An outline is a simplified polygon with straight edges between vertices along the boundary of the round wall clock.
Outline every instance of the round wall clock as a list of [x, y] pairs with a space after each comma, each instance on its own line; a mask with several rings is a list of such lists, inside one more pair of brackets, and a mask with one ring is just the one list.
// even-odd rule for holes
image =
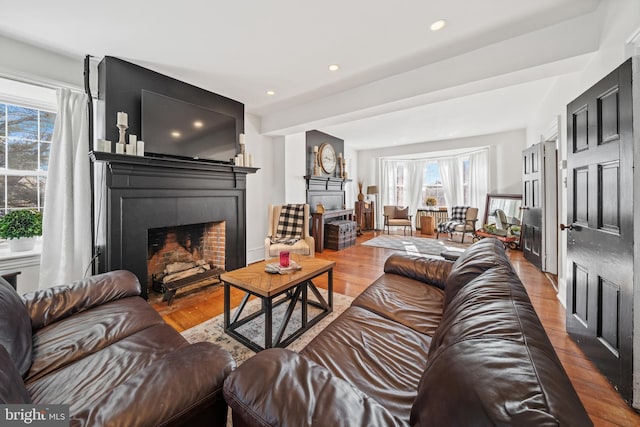
[[337, 163], [336, 153], [331, 145], [327, 143], [323, 143], [319, 149], [319, 162], [321, 167], [324, 172], [328, 174], [332, 174], [335, 170]]

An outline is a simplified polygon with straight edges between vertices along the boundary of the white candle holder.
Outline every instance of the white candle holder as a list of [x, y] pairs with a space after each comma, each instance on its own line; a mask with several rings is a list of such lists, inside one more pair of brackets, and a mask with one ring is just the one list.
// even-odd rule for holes
[[126, 133], [127, 128], [128, 130], [128, 126], [124, 124], [118, 124], [117, 126], [119, 129], [119, 139], [118, 143], [122, 144], [126, 144], [126, 138], [125, 140]]

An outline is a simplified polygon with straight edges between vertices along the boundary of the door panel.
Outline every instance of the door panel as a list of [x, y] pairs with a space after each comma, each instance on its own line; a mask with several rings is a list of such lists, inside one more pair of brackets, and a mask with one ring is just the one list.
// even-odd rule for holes
[[633, 279], [633, 147], [631, 104], [631, 61], [627, 62], [567, 106], [569, 144], [567, 159], [568, 175], [568, 204], [567, 221], [573, 226], [567, 229], [567, 257], [569, 265], [567, 294], [567, 331], [588, 356], [629, 402], [632, 398], [632, 331]]
[[538, 268], [542, 270], [542, 210], [541, 183], [543, 175], [542, 172], [542, 156], [543, 144], [537, 144], [523, 151], [523, 191], [524, 197], [522, 229], [522, 245], [524, 256], [528, 260]]

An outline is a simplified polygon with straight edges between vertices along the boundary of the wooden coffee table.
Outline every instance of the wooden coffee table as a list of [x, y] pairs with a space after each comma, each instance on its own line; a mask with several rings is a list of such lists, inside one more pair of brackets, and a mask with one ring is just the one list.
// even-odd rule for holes
[[[295, 261], [302, 266], [301, 270], [288, 274], [273, 274], [265, 272], [265, 264], [278, 261], [273, 259], [252, 264], [246, 267], [222, 274], [220, 278], [224, 286], [224, 331], [228, 334], [249, 348], [257, 352], [271, 347], [285, 347], [326, 316], [333, 310], [333, 269], [335, 262], [304, 256], [295, 256]], [[264, 314], [264, 347], [238, 332], [238, 328]], [[302, 309], [301, 327], [286, 337], [283, 336], [298, 301]], [[273, 336], [273, 307], [289, 302], [284, 318], [274, 338]], [[230, 296], [230, 290], [232, 286], [246, 293], [235, 313], [231, 317]], [[261, 300], [261, 310], [241, 318], [240, 317], [251, 294]], [[325, 273], [328, 275], [328, 293], [326, 301], [311, 280]], [[319, 307], [322, 311], [312, 319], [308, 319], [308, 306]], [[318, 301], [308, 300], [308, 289], [314, 294]]]

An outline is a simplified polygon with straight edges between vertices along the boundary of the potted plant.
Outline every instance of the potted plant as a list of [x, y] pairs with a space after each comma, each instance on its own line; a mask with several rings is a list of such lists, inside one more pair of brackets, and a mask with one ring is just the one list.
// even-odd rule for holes
[[427, 197], [425, 200], [425, 205], [431, 207], [436, 205], [437, 203], [437, 199], [434, 197]]
[[10, 249], [15, 252], [30, 250], [34, 248], [36, 236], [42, 235], [42, 215], [38, 210], [24, 209], [9, 212], [0, 219], [0, 238], [7, 239]]

